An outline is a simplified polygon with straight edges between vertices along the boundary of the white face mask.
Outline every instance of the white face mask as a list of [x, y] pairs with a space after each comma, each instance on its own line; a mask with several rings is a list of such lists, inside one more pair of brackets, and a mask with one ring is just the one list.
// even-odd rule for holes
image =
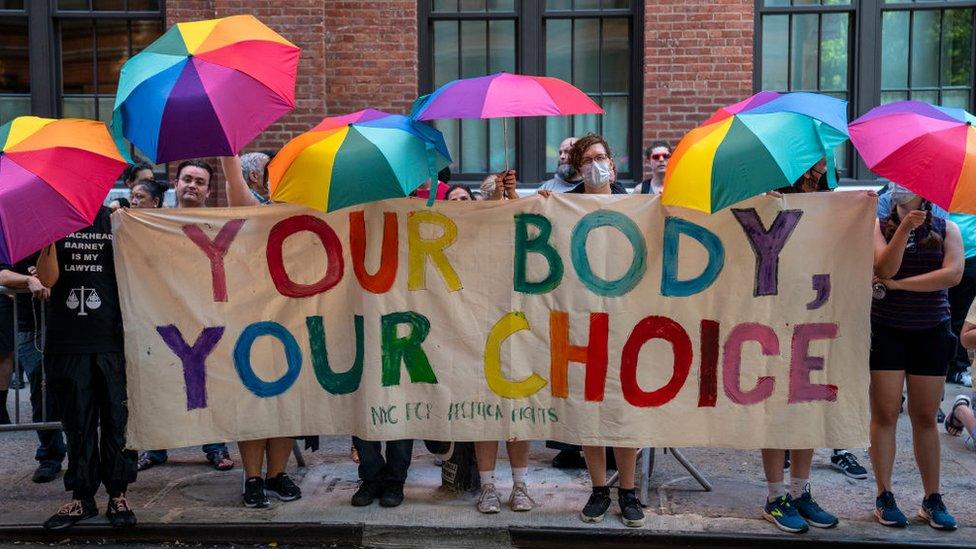
[[611, 182], [612, 174], [609, 161], [594, 161], [584, 167], [581, 174], [585, 185], [592, 188], [601, 188]]

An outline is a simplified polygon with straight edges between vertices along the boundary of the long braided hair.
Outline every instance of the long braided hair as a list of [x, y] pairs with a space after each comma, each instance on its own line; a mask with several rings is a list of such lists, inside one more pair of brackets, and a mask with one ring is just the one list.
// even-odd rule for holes
[[[926, 211], [927, 213], [925, 222], [915, 230], [916, 241], [921, 247], [932, 249], [941, 248], [943, 244], [943, 237], [936, 231], [932, 230], [932, 205], [930, 201], [923, 198], [919, 209]], [[889, 242], [902, 221], [898, 212], [897, 205], [892, 200], [892, 207], [891, 212], [888, 217], [884, 221], [882, 228], [882, 233]]]

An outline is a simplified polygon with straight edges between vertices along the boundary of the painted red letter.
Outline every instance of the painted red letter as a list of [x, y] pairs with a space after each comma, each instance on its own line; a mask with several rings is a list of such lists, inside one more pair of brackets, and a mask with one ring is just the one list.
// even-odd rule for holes
[[224, 224], [213, 241], [196, 225], [183, 225], [182, 229], [186, 236], [198, 246], [207, 256], [210, 262], [212, 278], [213, 298], [215, 302], [224, 302], [228, 301], [226, 282], [226, 277], [223, 260], [232, 242], [245, 223], [246, 219], [233, 219]]
[[[692, 343], [688, 335], [680, 324], [666, 317], [658, 316], [650, 316], [641, 320], [633, 330], [622, 350], [620, 378], [624, 397], [630, 404], [640, 407], [654, 407], [663, 405], [673, 399], [683, 386], [689, 374], [693, 356]], [[669, 342], [672, 346], [674, 356], [672, 377], [666, 385], [654, 391], [647, 392], [639, 387], [637, 377], [638, 355], [644, 344], [653, 339], [662, 339]]]
[[[289, 297], [306, 297], [327, 291], [336, 285], [343, 278], [344, 266], [340, 241], [335, 232], [325, 221], [310, 215], [299, 215], [282, 220], [275, 225], [269, 233], [266, 252], [270, 275], [279, 293]], [[322, 279], [312, 284], [300, 284], [293, 281], [286, 272], [283, 260], [283, 243], [289, 236], [303, 231], [309, 231], [318, 236], [325, 249], [327, 260], [327, 269]]]

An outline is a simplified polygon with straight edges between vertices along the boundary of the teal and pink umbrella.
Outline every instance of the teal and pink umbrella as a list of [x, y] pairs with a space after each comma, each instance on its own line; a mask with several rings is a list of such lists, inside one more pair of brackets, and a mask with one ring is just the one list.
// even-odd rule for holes
[[131, 58], [122, 66], [113, 115], [112, 127], [118, 141], [124, 136], [154, 163], [200, 157], [234, 155], [269, 125], [295, 107], [295, 81], [300, 49], [250, 15], [241, 15], [212, 20], [178, 23], [144, 50]]
[[918, 101], [903, 101], [876, 107], [850, 124], [851, 140], [870, 169], [876, 173], [907, 188], [949, 211], [956, 213], [976, 213], [976, 117], [962, 109], [941, 107]]

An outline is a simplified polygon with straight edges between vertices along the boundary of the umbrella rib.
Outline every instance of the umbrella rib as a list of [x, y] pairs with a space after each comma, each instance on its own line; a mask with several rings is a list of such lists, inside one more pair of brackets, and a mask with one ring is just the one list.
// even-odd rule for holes
[[[85, 218], [84, 214], [78, 210], [74, 203], [67, 197], [56, 187], [50, 184], [42, 178], [37, 178], [41, 181], [62, 198], [72, 211], [81, 217]], [[15, 164], [20, 168], [29, 173], [34, 174], [34, 172], [17, 162], [15, 158], [11, 157], [9, 153], [5, 155], [9, 161]]]

